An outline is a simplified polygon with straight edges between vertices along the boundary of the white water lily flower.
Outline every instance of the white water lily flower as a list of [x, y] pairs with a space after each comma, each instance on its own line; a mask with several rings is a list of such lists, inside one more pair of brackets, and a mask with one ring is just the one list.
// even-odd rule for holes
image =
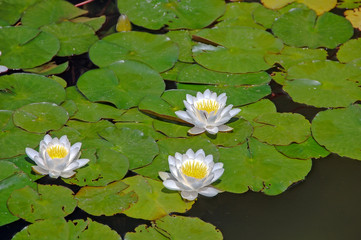
[[78, 142], [71, 146], [69, 141], [66, 135], [62, 136], [60, 139], [56, 138], [52, 138], [47, 134], [40, 143], [39, 152], [35, 151], [36, 150], [30, 148], [26, 148], [26, 153], [30, 159], [32, 159], [38, 166], [32, 166], [32, 168], [36, 173], [44, 175], [50, 174], [48, 175], [53, 178], [57, 178], [60, 176], [64, 178], [68, 178], [74, 175], [75, 173], [73, 170], [77, 169], [85, 165], [89, 162], [89, 159], [79, 159], [80, 153], [81, 144], [82, 143]]
[[203, 94], [198, 91], [196, 97], [186, 94], [186, 100], [183, 101], [187, 111], [176, 111], [175, 114], [181, 119], [194, 125], [194, 127], [187, 132], [194, 135], [204, 133], [202, 132], [206, 131], [211, 134], [216, 134], [220, 131], [224, 132], [231, 131], [233, 128], [225, 125], [231, 118], [238, 114], [241, 110], [236, 108], [232, 110], [233, 104], [226, 106], [227, 97], [225, 93], [220, 94], [217, 98], [217, 93], [211, 92], [208, 88]]
[[213, 163], [213, 155], [209, 155], [205, 156], [205, 153], [202, 148], [195, 153], [191, 148], [185, 154], [175, 153], [175, 157], [171, 156], [168, 157], [169, 167], [171, 173], [163, 172], [159, 172], [159, 175], [163, 181], [163, 185], [167, 188], [171, 190], [181, 191], [181, 196], [185, 199], [191, 201], [197, 198], [198, 194], [200, 194], [208, 197], [212, 197], [216, 195], [221, 191], [209, 185], [219, 179], [219, 177], [224, 173], [223, 163]]

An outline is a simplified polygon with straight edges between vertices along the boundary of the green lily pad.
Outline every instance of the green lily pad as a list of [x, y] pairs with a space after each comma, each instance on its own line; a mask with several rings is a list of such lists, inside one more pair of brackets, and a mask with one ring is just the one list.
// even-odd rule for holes
[[130, 192], [126, 194], [122, 191], [128, 187], [125, 183], [121, 182], [115, 182], [103, 187], [84, 187], [79, 190], [75, 197], [78, 201], [78, 206], [83, 210], [92, 215], [98, 216], [102, 215], [109, 216], [114, 215], [120, 213], [129, 208], [133, 204], [137, 201], [137, 196], [134, 192]]
[[[217, 72], [208, 70], [198, 65], [191, 65], [182, 69], [179, 73], [177, 80], [181, 84], [177, 84], [178, 89], [188, 89], [203, 92], [208, 89], [217, 93], [217, 94], [226, 93], [227, 95], [227, 103], [232, 104], [236, 106], [243, 105], [257, 101], [271, 93], [271, 90], [268, 84], [271, 80], [271, 78], [266, 72], [239, 74], [230, 74]], [[192, 84], [185, 84], [190, 83]]]
[[70, 221], [66, 222], [64, 218], [54, 218], [52, 219], [47, 219], [38, 221], [30, 225], [19, 232], [13, 237], [13, 240], [44, 240], [48, 239], [67, 240], [71, 239], [88, 240], [94, 240], [102, 238], [109, 240], [121, 240], [121, 237], [113, 230], [109, 226], [98, 223], [88, 218], [86, 221], [82, 220], [78, 220]]
[[[153, 138], [144, 135], [144, 133], [140, 131], [127, 128], [123, 128], [119, 129], [111, 127], [104, 130], [99, 133], [101, 137], [113, 144], [112, 149], [123, 154], [128, 158], [129, 162], [129, 169], [133, 169], [141, 167], [151, 163], [154, 158], [159, 152], [158, 146], [157, 145]], [[143, 151], [139, 151], [140, 148]]]
[[3, 159], [14, 164], [22, 171], [27, 174], [27, 175], [32, 181], [36, 181], [38, 179], [43, 177], [43, 175], [36, 174], [32, 169], [31, 167], [35, 165], [37, 165], [26, 155], [21, 155], [19, 156], [11, 158], [5, 159]]
[[70, 3], [64, 0], [43, 0], [32, 6], [27, 9], [24, 13], [22, 17], [22, 24], [25, 26], [29, 26], [37, 28], [46, 25], [53, 23], [57, 23], [61, 22], [65, 20], [71, 19], [84, 14], [88, 12], [76, 7]]
[[169, 172], [168, 156], [170, 155], [174, 156], [176, 152], [183, 154], [189, 149], [193, 149], [195, 151], [202, 149], [205, 151], [206, 155], [212, 154], [215, 162], [217, 162], [219, 158], [218, 150], [214, 144], [209, 140], [201, 136], [195, 136], [187, 139], [181, 138], [169, 138], [160, 140], [157, 142], [159, 147], [160, 151], [159, 155], [154, 159], [152, 163], [142, 168], [140, 168], [133, 171], [141, 175], [155, 179], [159, 179], [158, 172], [160, 171]]
[[348, 41], [341, 46], [340, 47], [337, 53], [337, 57], [340, 62], [346, 63], [351, 62], [356, 60], [360, 61], [361, 55], [361, 41], [358, 37], [358, 39], [352, 39]]
[[[258, 192], [260, 191], [268, 195], [276, 195], [285, 191], [293, 183], [303, 180], [311, 169], [312, 161], [310, 160], [301, 160], [289, 158], [280, 153], [272, 146], [260, 142], [252, 138], [249, 141], [249, 142], [233, 148], [224, 148], [220, 149], [220, 162], [223, 162], [226, 170], [220, 179], [219, 183], [215, 185], [218, 188], [225, 191], [236, 193], [242, 193], [250, 190]], [[227, 171], [227, 169], [232, 169], [232, 171]]]
[[89, 26], [85, 24], [79, 23], [74, 23], [69, 21], [65, 21], [60, 23], [55, 23], [43, 26], [41, 30], [57, 37], [60, 43], [60, 49], [56, 56], [69, 56], [78, 55], [87, 52], [92, 44], [93, 44], [99, 39], [95, 34], [94, 30]]
[[224, 13], [225, 7], [225, 2], [222, 0], [198, 0], [178, 1], [174, 0], [166, 1], [152, 0], [148, 1], [138, 0], [119, 0], [118, 3], [119, 12], [127, 15], [132, 23], [150, 29], [159, 29], [166, 25], [168, 29], [181, 29], [185, 28], [190, 29], [200, 29], [209, 25]]
[[77, 170], [77, 174], [72, 178], [68, 179], [64, 179], [65, 182], [81, 186], [104, 186], [114, 181], [122, 179], [128, 171], [129, 163], [127, 158], [123, 155], [119, 153], [108, 148], [103, 147], [98, 150], [97, 151], [93, 150], [94, 156], [89, 156], [83, 153], [82, 158], [86, 158], [91, 159], [87, 167], [81, 168]]
[[179, 51], [177, 45], [164, 35], [159, 35], [142, 32], [121, 32], [109, 35], [96, 43], [92, 46], [89, 52], [90, 60], [100, 67], [104, 67], [116, 62], [127, 60], [131, 60], [143, 62], [159, 72], [165, 71], [169, 69], [174, 65], [178, 58]]
[[6, 204], [8, 199], [10, 195], [14, 190], [19, 189], [25, 186], [29, 186], [36, 189], [36, 183], [32, 182], [29, 178], [27, 174], [26, 174], [13, 163], [6, 161], [2, 160], [0, 163], [1, 172], [0, 173], [0, 216], [1, 214], [0, 222], [0, 226], [10, 223], [19, 219], [8, 211], [7, 204]]
[[247, 27], [226, 27], [222, 28], [204, 29], [194, 35], [201, 41], [205, 41], [213, 45], [201, 43], [193, 47], [193, 56], [196, 62], [208, 69], [223, 72], [238, 73], [255, 72], [268, 69], [272, 66], [265, 62], [264, 58], [267, 54], [274, 53], [278, 53], [283, 48], [283, 44], [281, 40], [277, 39], [271, 34], [263, 30]]
[[305, 64], [295, 65], [289, 69], [287, 79], [284, 84], [284, 90], [291, 96], [294, 101], [318, 107], [345, 107], [354, 102], [361, 99], [361, 92], [357, 80], [359, 80], [361, 72], [360, 68], [355, 66], [342, 64], [334, 61], [318, 61], [314, 62], [306, 62]]
[[38, 184], [38, 192], [28, 186], [14, 191], [8, 200], [8, 207], [12, 214], [24, 219], [29, 222], [34, 222], [38, 220], [59, 217], [64, 217], [68, 215], [73, 212], [77, 204], [77, 203], [73, 196], [73, 192], [69, 189], [65, 187], [53, 185], [42, 185]]
[[31, 68], [41, 65], [51, 60], [58, 51], [60, 47], [59, 41], [52, 35], [38, 30], [38, 29], [27, 27], [13, 27], [9, 26], [0, 28], [0, 34], [1, 50], [2, 54], [0, 60], [0, 65], [4, 65], [10, 69]]
[[261, 6], [263, 6], [258, 3], [252, 2], [253, 3], [245, 2], [234, 2], [236, 3], [232, 3], [226, 4], [226, 10], [224, 15], [218, 20], [222, 21], [215, 26], [220, 27], [225, 27], [244, 26], [261, 29], [265, 29], [262, 25], [258, 24], [255, 22], [252, 14], [254, 10]]
[[1, 19], [6, 21], [11, 25], [15, 24], [20, 18], [22, 14], [27, 8], [35, 3], [41, 1], [39, 0], [3, 0], [1, 1], [0, 2], [0, 13]]
[[299, 114], [289, 113], [266, 113], [257, 117], [254, 121], [262, 125], [254, 127], [253, 136], [259, 140], [266, 143], [273, 145], [287, 145], [293, 142], [299, 143], [303, 142], [309, 138], [311, 134], [310, 129], [310, 123], [305, 118], [305, 117]]
[[139, 218], [149, 220], [153, 220], [158, 219], [167, 215], [173, 212], [178, 212], [183, 213], [190, 209], [194, 202], [195, 201], [184, 201], [178, 192], [172, 191], [165, 189], [161, 181], [158, 181], [140, 176], [133, 176], [135, 177], [130, 177], [123, 180], [129, 187], [123, 190], [124, 194], [134, 191], [138, 196], [138, 201], [130, 208], [124, 211], [123, 213], [130, 217], [135, 218]]
[[160, 75], [152, 69], [144, 64], [129, 60], [125, 61], [114, 63], [106, 68], [91, 70], [82, 75], [77, 82], [78, 89], [91, 101], [106, 101], [114, 104], [121, 109], [127, 109], [134, 106], [137, 106], [144, 96], [160, 96], [165, 87], [164, 82]]
[[178, 73], [185, 67], [191, 65], [190, 63], [178, 62], [176, 62], [174, 66], [174, 67], [169, 70], [165, 72], [161, 73], [161, 76], [166, 80], [176, 81], [178, 76]]
[[327, 56], [327, 54], [326, 50], [322, 49], [316, 49], [300, 48], [290, 47], [286, 46], [280, 53], [276, 54], [270, 54], [266, 56], [266, 60], [269, 64], [274, 65], [275, 63], [279, 63], [284, 69], [288, 69], [292, 66], [297, 64], [300, 63], [313, 60], [326, 60]]
[[357, 8], [361, 6], [361, 2], [358, 0], [341, 0], [339, 2], [338, 0], [338, 4], [337, 7], [340, 8], [346, 8], [350, 9]]
[[238, 115], [239, 116], [245, 119], [250, 122], [252, 126], [262, 126], [263, 124], [258, 123], [254, 120], [259, 116], [266, 113], [275, 113], [277, 112], [276, 107], [273, 103], [273, 102], [267, 99], [263, 99], [259, 101], [242, 107], [240, 107], [241, 111]]
[[166, 34], [165, 35], [178, 45], [179, 49], [179, 55], [178, 60], [182, 62], [191, 63], [195, 62], [194, 61], [192, 55], [192, 37], [190, 31], [181, 30], [179, 31], [170, 31]]
[[305, 141], [306, 142], [298, 143], [293, 143], [289, 145], [285, 146], [275, 146], [276, 149], [283, 154], [288, 157], [293, 158], [302, 159], [321, 158], [325, 157], [331, 153], [317, 143], [312, 136]]
[[18, 74], [6, 75], [0, 77], [0, 109], [14, 110], [20, 107], [30, 103], [43, 102], [51, 102], [59, 104], [65, 99], [65, 92], [63, 87], [58, 83], [51, 79], [38, 75], [32, 74], [16, 73]]
[[[50, 62], [48, 63], [47, 63], [38, 67], [28, 69], [24, 69], [24, 71], [38, 74], [47, 76], [49, 75], [58, 74], [62, 73], [68, 68], [69, 62], [65, 62], [61, 64], [58, 65], [54, 62]], [[62, 87], [66, 87], [66, 84], [65, 86]]]
[[70, 20], [71, 22], [76, 23], [82, 23], [87, 25], [91, 27], [94, 31], [98, 31], [102, 26], [105, 22], [106, 21], [106, 17], [105, 16], [101, 16], [99, 17], [92, 18], [84, 17], [78, 17]]
[[361, 161], [361, 143], [359, 138], [361, 131], [361, 109], [360, 105], [356, 104], [343, 109], [332, 109], [320, 112], [315, 117], [312, 122], [312, 132], [313, 136], [318, 143], [326, 147], [330, 151], [336, 153], [341, 156], [350, 157]]
[[41, 102], [43, 103], [34, 103], [26, 105], [16, 110], [13, 115], [13, 120], [15, 125], [30, 132], [41, 133], [45, 133], [50, 130], [56, 130], [61, 128], [69, 120], [69, 116], [65, 109], [53, 103]]
[[163, 121], [154, 120], [153, 123], [153, 127], [157, 132], [161, 132], [162, 133], [166, 136], [172, 138], [178, 138], [182, 137], [184, 138], [188, 137], [187, 131], [193, 126], [186, 124], [180, 124], [177, 122], [172, 121], [168, 120], [161, 120]]
[[135, 232], [127, 232], [124, 238], [126, 240], [155, 240], [153, 239], [162, 240], [168, 240], [170, 239], [159, 232], [158, 232], [156, 228], [152, 227], [148, 227], [147, 225], [139, 225], [139, 226], [135, 228]]
[[269, 29], [271, 28], [274, 22], [280, 15], [281, 14], [277, 11], [272, 10], [267, 8], [262, 5], [259, 5], [258, 7], [253, 10], [252, 14], [253, 18], [256, 23], [260, 24], [266, 28]]
[[[95, 103], [88, 101], [74, 86], [66, 88], [66, 99], [72, 100], [76, 106], [76, 110], [71, 119], [76, 119], [89, 122], [96, 122], [102, 119], [118, 119], [124, 112], [124, 111], [108, 105], [100, 103]], [[63, 107], [68, 110], [64, 105]]]
[[43, 135], [30, 133], [14, 126], [12, 116], [12, 111], [0, 110], [0, 146], [2, 146], [2, 151], [0, 151], [0, 159], [6, 158], [10, 158], [25, 153], [25, 148], [27, 147], [31, 148], [35, 148], [43, 137]]
[[292, 9], [278, 18], [274, 23], [272, 27], [272, 32], [290, 46], [301, 47], [308, 47], [313, 48], [324, 47], [332, 49], [345, 42], [353, 36], [353, 28], [350, 22], [343, 17], [337, 15], [329, 12], [327, 12], [317, 18], [316, 14], [313, 10], [301, 9]]

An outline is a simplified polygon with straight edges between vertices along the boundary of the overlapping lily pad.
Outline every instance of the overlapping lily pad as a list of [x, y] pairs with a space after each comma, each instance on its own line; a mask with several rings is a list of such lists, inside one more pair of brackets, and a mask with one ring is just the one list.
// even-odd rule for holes
[[64, 0], [42, 0], [36, 4], [31, 7], [29, 7], [22, 17], [22, 24], [25, 26], [29, 26], [37, 28], [46, 25], [53, 23], [57, 23], [66, 20], [71, 19], [84, 14], [88, 12], [76, 7], [70, 3]]
[[30, 240], [49, 239], [66, 240], [70, 239], [89, 240], [94, 240], [102, 238], [109, 240], [121, 240], [121, 237], [113, 230], [109, 226], [101, 224], [92, 220], [88, 218], [86, 221], [82, 220], [78, 220], [70, 221], [66, 222], [64, 218], [54, 218], [35, 222], [22, 230], [13, 237], [13, 240]]
[[34, 103], [26, 105], [16, 110], [13, 115], [13, 120], [15, 125], [30, 132], [40, 133], [44, 133], [50, 130], [56, 130], [62, 127], [68, 120], [69, 116], [65, 109], [53, 103], [41, 102], [43, 103]]
[[[38, 74], [47, 76], [49, 75], [58, 74], [62, 73], [68, 68], [69, 62], [65, 62], [58, 65], [54, 62], [51, 62], [47, 63], [38, 67], [28, 69], [24, 69], [24, 71]], [[65, 84], [64, 88], [66, 86]]]
[[8, 201], [8, 207], [12, 214], [24, 219], [29, 222], [34, 222], [37, 220], [53, 218], [60, 217], [64, 217], [73, 212], [77, 204], [77, 203], [73, 196], [73, 192], [69, 189], [61, 186], [51, 185], [42, 185], [38, 184], [38, 192], [28, 186], [21, 189], [15, 190], [11, 195]]
[[270, 113], [276, 113], [276, 106], [270, 100], [266, 99], [263, 99], [259, 101], [242, 107], [240, 107], [241, 111], [238, 115], [239, 116], [245, 119], [250, 122], [253, 126], [260, 126], [263, 125], [259, 123], [254, 120], [259, 116], [263, 114]]
[[106, 21], [106, 17], [105, 16], [101, 16], [99, 17], [92, 18], [86, 17], [78, 17], [70, 20], [71, 22], [76, 23], [82, 23], [87, 25], [91, 27], [94, 31], [98, 31], [102, 26], [105, 22]]
[[268, 195], [276, 195], [283, 192], [293, 183], [303, 180], [310, 170], [312, 164], [311, 160], [301, 160], [289, 158], [280, 153], [272, 146], [260, 142], [253, 138], [251, 138], [248, 142], [236, 147], [230, 148], [224, 148], [220, 149], [220, 162], [224, 162], [224, 169], [232, 169], [232, 171], [225, 171], [221, 177], [219, 183], [214, 186], [222, 190], [237, 193], [242, 193], [247, 191], [250, 189], [257, 192], [260, 191]]
[[275, 35], [280, 38], [287, 44], [291, 46], [316, 48], [321, 47], [334, 48], [350, 39], [353, 34], [353, 28], [350, 22], [340, 16], [328, 12], [317, 18], [316, 14], [313, 10], [299, 9], [293, 9], [278, 18], [274, 23], [272, 27], [272, 30]]
[[178, 60], [182, 62], [186, 62], [190, 63], [194, 62], [192, 55], [192, 39], [191, 34], [189, 31], [182, 30], [178, 31], [171, 31], [166, 34], [167, 38], [168, 37], [179, 46], [179, 55]]
[[10, 223], [19, 219], [8, 211], [7, 205], [7, 201], [11, 194], [14, 190], [19, 189], [25, 186], [29, 186], [36, 189], [36, 183], [32, 182], [28, 175], [19, 169], [15, 164], [8, 161], [1, 160], [0, 163], [1, 172], [0, 173], [0, 212], [1, 216], [0, 221], [0, 226]]
[[137, 195], [133, 192], [129, 192], [126, 194], [122, 191], [128, 187], [125, 183], [121, 182], [115, 182], [103, 187], [84, 187], [77, 193], [75, 197], [78, 201], [78, 206], [85, 211], [90, 214], [98, 216], [103, 215], [109, 216], [115, 214], [120, 213], [129, 208], [133, 204], [138, 200]]
[[22, 106], [30, 103], [43, 102], [51, 102], [59, 104], [65, 99], [65, 92], [63, 87], [58, 83], [51, 79], [39, 75], [18, 73], [19, 74], [5, 75], [0, 77], [0, 109], [14, 110]]
[[299, 114], [287, 113], [266, 113], [257, 117], [254, 121], [263, 125], [257, 126], [254, 129], [253, 136], [259, 140], [266, 143], [273, 145], [287, 145], [293, 142], [299, 143], [303, 142], [308, 139], [311, 134], [310, 129], [310, 123], [305, 118], [305, 117]]
[[320, 144], [324, 146], [330, 151], [339, 154], [339, 155], [361, 160], [361, 143], [359, 138], [361, 131], [361, 109], [360, 105], [356, 104], [343, 109], [331, 109], [318, 113], [312, 122], [312, 133], [316, 141]]
[[[4, 65], [10, 69], [31, 68], [41, 65], [51, 60], [58, 51], [60, 47], [58, 39], [52, 35], [38, 30], [38, 29], [23, 26], [13, 27], [9, 26], [0, 28], [0, 34], [1, 50], [2, 54], [0, 60], [0, 65]], [[46, 42], [46, 45], [43, 43]]]
[[94, 32], [93, 28], [85, 24], [79, 23], [74, 23], [69, 21], [65, 21], [60, 23], [55, 23], [43, 26], [41, 29], [43, 31], [51, 34], [58, 38], [60, 42], [60, 49], [56, 56], [67, 56], [78, 55], [87, 52], [92, 44], [96, 42], [98, 39]]
[[265, 62], [264, 57], [270, 53], [278, 53], [283, 47], [283, 43], [271, 34], [263, 30], [247, 27], [225, 27], [221, 28], [205, 29], [194, 35], [202, 42], [203, 41], [211, 44], [198, 43], [200, 44], [193, 46], [193, 52], [195, 61], [206, 68], [217, 71], [236, 73], [257, 72], [257, 71], [269, 69], [272, 66]]
[[25, 10], [30, 6], [35, 3], [41, 1], [39, 0], [4, 0], [0, 1], [0, 13], [1, 19], [6, 21], [11, 25], [15, 24], [19, 19], [24, 11]]
[[144, 32], [137, 32], [122, 32], [110, 35], [99, 41], [91, 47], [89, 54], [92, 61], [97, 65], [101, 67], [107, 66], [113, 63], [125, 60], [131, 60], [143, 62], [150, 66], [158, 72], [162, 72], [168, 70], [174, 65], [178, 58], [179, 50], [176, 44], [167, 37], [163, 35], [157, 35]]
[[43, 177], [43, 175], [36, 174], [32, 169], [31, 167], [35, 165], [37, 165], [26, 155], [21, 155], [19, 156], [13, 157], [11, 158], [3, 159], [16, 165], [19, 169], [20, 170], [27, 174], [27, 177], [34, 181], [38, 179]]
[[309, 62], [291, 67], [288, 72], [287, 79], [284, 84], [284, 90], [291, 96], [294, 101], [318, 107], [344, 107], [356, 101], [361, 99], [361, 93], [358, 82], [361, 75], [361, 69], [355, 66], [342, 64], [334, 61], [317, 61], [315, 62]]
[[111, 64], [111, 65], [106, 68], [91, 70], [82, 75], [78, 80], [77, 85], [80, 91], [91, 101], [103, 101], [112, 103], [121, 109], [127, 109], [134, 106], [137, 106], [144, 96], [160, 96], [164, 89], [164, 83], [160, 75], [152, 69], [146, 65], [138, 62], [128, 60]]
[[252, 14], [254, 21], [260, 24], [266, 28], [271, 28], [273, 24], [274, 21], [280, 16], [280, 12], [271, 10], [271, 9], [266, 8], [261, 5], [258, 6], [258, 7], [253, 10]]
[[126, 14], [133, 23], [140, 26], [151, 29], [159, 29], [166, 25], [168, 29], [181, 29], [185, 28], [192, 29], [199, 29], [209, 25], [224, 13], [225, 7], [225, 2], [221, 0], [199, 0], [177, 1], [173, 0], [167, 1], [149, 0], [151, 1], [135, 0], [119, 0], [118, 3], [119, 12]]
[[194, 202], [195, 201], [183, 201], [179, 193], [165, 189], [161, 181], [158, 181], [140, 176], [133, 176], [135, 177], [130, 177], [123, 180], [129, 187], [124, 190], [125, 195], [126, 194], [133, 191], [138, 195], [138, 201], [130, 208], [124, 211], [127, 216], [135, 218], [139, 218], [149, 220], [153, 220], [158, 219], [167, 215], [172, 212], [185, 212], [190, 209]]

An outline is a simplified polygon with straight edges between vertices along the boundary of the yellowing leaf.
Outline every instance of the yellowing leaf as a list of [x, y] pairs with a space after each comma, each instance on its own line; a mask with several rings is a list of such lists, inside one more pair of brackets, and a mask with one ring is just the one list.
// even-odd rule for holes
[[262, 4], [266, 7], [272, 9], [278, 9], [283, 7], [295, 1], [296, 0], [261, 0]]
[[121, 14], [116, 25], [116, 31], [118, 32], [122, 32], [131, 31], [132, 27], [127, 15]]
[[361, 7], [351, 10], [347, 10], [344, 12], [345, 18], [349, 20], [354, 28], [357, 28], [361, 30]]
[[298, 0], [296, 1], [304, 4], [308, 7], [313, 10], [318, 14], [316, 15], [321, 15], [326, 12], [327, 12], [335, 7], [337, 3], [337, 0], [316, 0], [318, 1], [312, 0]]

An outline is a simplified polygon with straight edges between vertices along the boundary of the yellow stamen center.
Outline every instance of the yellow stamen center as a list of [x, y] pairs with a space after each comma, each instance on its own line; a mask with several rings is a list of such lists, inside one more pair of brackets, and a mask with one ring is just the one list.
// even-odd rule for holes
[[181, 169], [182, 173], [190, 177], [193, 177], [198, 179], [202, 179], [207, 175], [208, 171], [207, 166], [202, 162], [193, 160], [189, 160], [185, 162], [182, 165]]
[[63, 158], [67, 156], [68, 152], [66, 148], [60, 145], [57, 145], [50, 147], [46, 149], [47, 152], [50, 158], [54, 159], [55, 158]]
[[216, 101], [209, 99], [205, 99], [207, 100], [202, 100], [195, 103], [195, 107], [199, 110], [203, 110], [207, 112], [207, 113], [211, 113], [213, 110], [216, 114], [219, 108], [219, 103]]

